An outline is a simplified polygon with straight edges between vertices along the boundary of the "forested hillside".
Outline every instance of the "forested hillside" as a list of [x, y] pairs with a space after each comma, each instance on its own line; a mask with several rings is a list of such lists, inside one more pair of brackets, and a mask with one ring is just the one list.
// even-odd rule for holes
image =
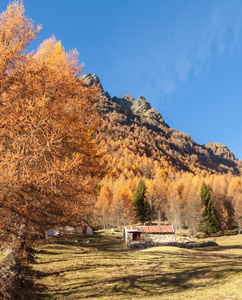
[[[101, 90], [99, 100], [96, 105], [101, 117], [101, 125], [96, 137], [100, 144], [100, 150], [104, 152], [108, 167], [106, 176], [100, 182], [96, 182], [99, 193], [95, 202], [95, 209], [96, 223], [100, 226], [106, 227], [113, 226], [119, 226], [137, 221], [134, 217], [133, 197], [138, 182], [142, 178], [147, 186], [146, 197], [149, 207], [149, 212], [146, 220], [170, 223], [176, 225], [177, 229], [188, 228], [193, 235], [200, 229], [204, 208], [202, 204], [200, 194], [201, 186], [204, 181], [210, 186], [219, 224], [221, 230], [240, 226], [242, 201], [241, 162], [235, 158], [233, 154], [227, 147], [220, 144], [209, 143], [205, 145], [200, 145], [193, 141], [188, 134], [170, 128], [163, 119], [160, 113], [150, 106], [149, 102], [142, 96], [136, 100], [129, 94], [121, 98], [115, 97], [111, 98], [107, 92], [105, 93], [100, 85]], [[94, 83], [100, 83], [96, 75], [84, 74], [86, 85], [90, 86]]]

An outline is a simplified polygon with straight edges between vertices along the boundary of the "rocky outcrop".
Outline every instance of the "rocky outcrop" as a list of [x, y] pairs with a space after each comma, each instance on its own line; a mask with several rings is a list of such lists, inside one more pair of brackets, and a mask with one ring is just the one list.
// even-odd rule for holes
[[236, 159], [235, 158], [233, 152], [228, 149], [227, 146], [225, 146], [219, 143], [212, 143], [210, 142], [206, 144], [205, 147], [210, 150], [213, 154], [225, 159], [232, 160]]
[[[92, 75], [88, 73], [82, 76], [87, 86], [91, 86], [95, 83], [100, 85], [102, 102], [106, 104], [106, 106], [112, 107], [110, 100], [120, 105], [123, 110], [130, 114], [130, 116], [134, 118], [137, 117], [141, 119], [142, 123], [147, 123], [151, 125], [157, 126], [161, 124], [167, 127], [169, 127], [163, 119], [161, 115], [158, 111], [151, 107], [150, 103], [146, 100], [144, 96], [140, 96], [136, 101], [130, 94], [127, 94], [122, 98], [115, 97], [111, 98], [107, 92], [105, 93], [102, 87], [99, 79], [96, 74]], [[104, 111], [104, 107], [99, 107], [99, 111]]]
[[156, 110], [153, 108], [150, 109], [145, 112], [144, 111], [143, 118], [145, 118], [146, 122], [150, 124], [152, 123], [157, 126], [159, 125], [157, 124], [161, 124], [167, 127], [169, 127], [165, 122], [162, 117], [160, 113]]
[[150, 103], [146, 100], [144, 96], [140, 96], [135, 102], [134, 100], [134, 103], [131, 108], [132, 112], [134, 112], [136, 114], [140, 115], [144, 114], [147, 110], [151, 109]]
[[100, 81], [97, 75], [95, 74], [92, 75], [88, 73], [86, 73], [86, 74], [82, 76], [82, 78], [85, 82], [87, 86], [92, 86], [94, 83], [99, 84], [100, 84]]
[[131, 111], [131, 107], [132, 107], [135, 101], [135, 99], [129, 94], [126, 95], [122, 98], [113, 97], [112, 100], [113, 101], [121, 106], [123, 109], [128, 111], [129, 112]]
[[167, 127], [169, 127], [164, 121], [161, 115], [158, 111], [151, 107], [150, 103], [146, 100], [144, 96], [140, 96], [136, 101], [129, 93], [122, 98], [113, 97], [112, 100], [113, 101], [118, 104], [125, 110], [129, 112], [133, 118], [136, 117], [140, 118], [143, 123], [146, 123], [158, 126], [158, 124], [161, 124]]
[[112, 101], [110, 96], [107, 91], [106, 93], [105, 93], [98, 77], [96, 74], [90, 75], [92, 74], [87, 73], [81, 77], [84, 81], [86, 84], [86, 86], [91, 86], [94, 84], [95, 84], [99, 85], [100, 89], [100, 93], [99, 100], [95, 105], [98, 112], [103, 114], [107, 113], [111, 110], [113, 109], [113, 101]]

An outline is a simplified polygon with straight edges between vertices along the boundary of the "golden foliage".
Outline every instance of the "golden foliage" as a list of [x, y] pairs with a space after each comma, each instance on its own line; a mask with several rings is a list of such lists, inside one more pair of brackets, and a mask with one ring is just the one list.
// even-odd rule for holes
[[40, 28], [35, 29], [31, 20], [24, 16], [24, 7], [22, 2], [14, 1], [1, 16], [0, 21], [0, 144], [1, 151], [0, 170], [0, 194], [1, 208], [0, 213], [2, 220], [0, 227], [2, 237], [9, 238], [9, 232], [19, 236], [24, 240], [55, 226], [74, 225], [85, 218], [88, 196], [93, 190], [93, 178], [102, 173], [100, 154], [93, 139], [93, 135], [99, 123], [99, 118], [96, 113], [94, 105], [99, 95], [99, 86], [87, 87], [80, 77], [81, 68], [78, 64], [78, 53], [74, 51], [67, 53], [58, 41], [53, 37], [43, 42], [36, 53], [26, 53], [27, 45], [35, 39]]

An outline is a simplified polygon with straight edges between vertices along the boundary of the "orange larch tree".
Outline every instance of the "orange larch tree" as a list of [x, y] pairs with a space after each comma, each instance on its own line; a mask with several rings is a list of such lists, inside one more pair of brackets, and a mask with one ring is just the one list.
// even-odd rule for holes
[[1, 219], [0, 228], [0, 240], [11, 246], [15, 253], [23, 254], [27, 248], [28, 242], [38, 235], [43, 234], [46, 229], [68, 225], [75, 225], [85, 220], [88, 202], [88, 196], [93, 190], [95, 176], [99, 176], [102, 172], [100, 156], [93, 137], [99, 122], [94, 106], [99, 94], [99, 86], [87, 87], [79, 75], [82, 69], [78, 64], [78, 54], [75, 50], [67, 53], [59, 42], [53, 37], [43, 42], [36, 52], [27, 53], [27, 48], [30, 42], [36, 38], [40, 28], [34, 29], [33, 22], [24, 15], [24, 7], [22, 1], [14, 1], [0, 17], [0, 147], [1, 151], [0, 168], [0, 215]]

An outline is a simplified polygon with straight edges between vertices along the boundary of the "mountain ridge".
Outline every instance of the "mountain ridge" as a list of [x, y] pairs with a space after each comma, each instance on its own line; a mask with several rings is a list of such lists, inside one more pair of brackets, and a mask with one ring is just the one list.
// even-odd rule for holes
[[[100, 85], [100, 98], [96, 106], [98, 111], [107, 122], [113, 122], [118, 126], [134, 127], [135, 126], [145, 127], [147, 130], [147, 135], [159, 136], [162, 146], [156, 143], [151, 151], [155, 152], [155, 146], [161, 152], [160, 154], [164, 156], [180, 169], [192, 171], [191, 167], [191, 163], [194, 170], [197, 167], [213, 172], [224, 173], [230, 171], [235, 174], [239, 174], [242, 166], [242, 161], [237, 160], [232, 151], [228, 149], [228, 147], [219, 143], [215, 143], [209, 142], [204, 145], [200, 145], [191, 139], [190, 135], [171, 128], [164, 120], [161, 114], [155, 109], [151, 107], [150, 103], [146, 100], [144, 96], [140, 96], [136, 101], [130, 94], [128, 94], [121, 98], [115, 97], [110, 97], [109, 93], [105, 92], [97, 75], [92, 75], [88, 73], [82, 76], [87, 86], [93, 85], [94, 83]], [[149, 137], [150, 141], [152, 145], [152, 138]], [[111, 128], [112, 133], [115, 135]]]

